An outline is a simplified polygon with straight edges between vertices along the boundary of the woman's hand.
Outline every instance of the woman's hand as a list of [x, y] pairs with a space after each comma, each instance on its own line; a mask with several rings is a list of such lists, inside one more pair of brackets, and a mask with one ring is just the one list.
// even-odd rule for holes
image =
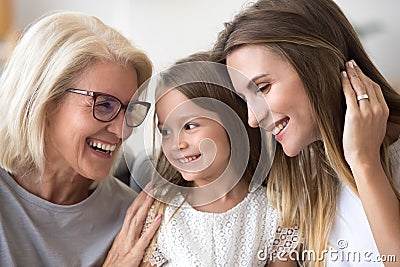
[[343, 140], [344, 155], [346, 160], [352, 169], [357, 167], [361, 167], [365, 164], [380, 164], [380, 148], [386, 133], [386, 127], [389, 111], [379, 85], [372, 81], [369, 77], [365, 76], [361, 70], [353, 60], [346, 63], [346, 72], [342, 72], [342, 83], [347, 105], [345, 120]]
[[149, 244], [151, 240], [161, 223], [161, 215], [157, 215], [146, 231], [141, 235], [145, 220], [153, 202], [153, 198], [144, 191], [148, 190], [143, 190], [136, 198], [127, 211], [127, 213], [121, 230], [115, 239], [103, 266], [128, 266], [132, 267], [139, 266], [143, 258], [145, 250]]
[[[358, 66], [352, 60], [346, 64], [346, 72], [342, 72], [342, 81], [347, 107], [345, 118], [345, 122], [343, 140], [343, 144], [345, 159], [349, 164], [357, 186], [357, 190], [379, 251], [381, 255], [394, 255], [398, 258], [400, 254], [400, 204], [384, 170], [380, 160], [380, 148], [386, 133], [386, 127], [389, 111], [381, 90], [380, 86], [364, 75]], [[392, 262], [385, 262], [385, 266], [398, 266], [398, 263]]]

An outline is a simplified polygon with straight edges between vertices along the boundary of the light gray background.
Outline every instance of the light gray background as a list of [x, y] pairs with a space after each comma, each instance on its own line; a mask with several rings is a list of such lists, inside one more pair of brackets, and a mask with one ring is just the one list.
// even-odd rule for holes
[[[17, 28], [21, 29], [41, 15], [49, 11], [63, 9], [80, 11], [97, 16], [108, 24], [116, 28], [149, 54], [154, 64], [156, 71], [160, 71], [178, 59], [199, 50], [205, 50], [211, 47], [218, 33], [223, 27], [224, 22], [230, 20], [241, 7], [250, 1], [240, 0], [105, 0], [14, 0], [15, 22]], [[364, 44], [371, 57], [380, 69], [389, 80], [396, 83], [400, 81], [400, 69], [398, 65], [400, 54], [398, 50], [400, 46], [400, 19], [398, 12], [400, 5], [399, 0], [336, 0], [353, 24], [366, 33], [362, 38]]]

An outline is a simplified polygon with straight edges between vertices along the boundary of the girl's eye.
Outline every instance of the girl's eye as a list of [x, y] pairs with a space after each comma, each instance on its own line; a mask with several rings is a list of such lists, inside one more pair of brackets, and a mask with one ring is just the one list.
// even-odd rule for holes
[[267, 84], [263, 86], [258, 88], [257, 92], [266, 93], [268, 93], [269, 89], [270, 91], [271, 84]]
[[160, 131], [162, 136], [165, 137], [163, 136], [167, 136], [172, 132], [170, 130], [166, 129], [161, 129], [161, 131]]
[[197, 127], [197, 124], [191, 123], [189, 123], [184, 126], [185, 130], [191, 130]]

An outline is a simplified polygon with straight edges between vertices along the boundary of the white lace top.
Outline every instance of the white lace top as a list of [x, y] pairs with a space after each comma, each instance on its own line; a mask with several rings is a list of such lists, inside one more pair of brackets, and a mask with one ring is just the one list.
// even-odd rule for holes
[[[248, 194], [246, 198], [233, 208], [223, 213], [210, 213], [198, 211], [186, 203], [176, 212], [176, 207], [168, 206], [164, 214], [162, 224], [160, 228], [156, 248], [149, 260], [152, 266], [265, 266], [271, 256], [282, 250], [288, 251], [296, 247], [298, 230], [278, 227], [278, 213], [267, 201], [265, 186]], [[183, 197], [176, 197], [178, 204], [183, 202]]]

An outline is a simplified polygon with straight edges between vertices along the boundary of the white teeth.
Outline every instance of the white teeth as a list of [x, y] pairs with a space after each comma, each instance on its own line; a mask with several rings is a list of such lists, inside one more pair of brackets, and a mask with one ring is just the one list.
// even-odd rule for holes
[[94, 148], [98, 148], [103, 150], [109, 153], [113, 152], [116, 148], [116, 145], [105, 144], [98, 141], [92, 141], [92, 140], [88, 142], [89, 145]]
[[285, 129], [286, 124], [287, 126], [288, 121], [285, 121], [276, 126], [275, 127], [272, 131], [272, 134], [275, 135], [279, 134], [284, 127]]
[[189, 157], [179, 159], [177, 160], [181, 163], [188, 163], [198, 158], [198, 156], [193, 156]]

